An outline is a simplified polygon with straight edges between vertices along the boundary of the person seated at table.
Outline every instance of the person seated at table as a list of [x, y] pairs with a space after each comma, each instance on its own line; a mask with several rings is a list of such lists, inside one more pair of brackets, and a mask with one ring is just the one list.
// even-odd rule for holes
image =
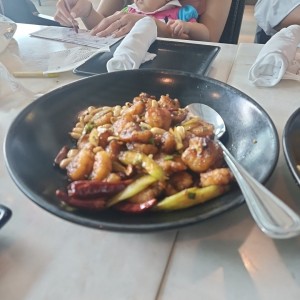
[[197, 40], [203, 40], [205, 41], [209, 39], [208, 30], [203, 24], [197, 22], [198, 14], [197, 10], [193, 6], [189, 5], [182, 6], [178, 0], [159, 0], [155, 1], [149, 0], [145, 0], [141, 2], [136, 0], [133, 4], [127, 6], [123, 11], [130, 13], [134, 13], [139, 14], [145, 16], [150, 16], [155, 18], [167, 24], [167, 26], [164, 26], [162, 30], [168, 30], [173, 38], [177, 38]]
[[47, 18], [43, 18], [39, 16], [39, 12], [31, 0], [0, 0], [0, 13], [15, 22], [19, 23], [32, 24], [50, 26], [62, 26], [57, 22]]
[[[145, 16], [138, 13], [128, 13], [122, 10], [124, 4], [124, 0], [101, 0], [97, 9], [94, 9], [92, 3], [88, 0], [58, 0], [57, 9], [55, 16], [55, 20], [66, 26], [72, 26], [72, 20], [75, 18], [81, 18], [86, 27], [91, 30], [91, 34], [101, 36], [107, 36], [112, 34], [116, 37], [122, 36], [128, 33], [137, 21]], [[218, 42], [223, 31], [229, 12], [232, 0], [224, 0], [220, 2], [219, 0], [179, 0], [182, 5], [190, 4], [196, 8], [199, 15], [198, 19], [202, 33], [203, 35], [202, 39], [213, 42]], [[168, 25], [156, 19], [158, 27], [158, 36], [165, 37], [174, 38], [174, 32], [170, 28], [172, 21]], [[64, 1], [68, 1], [72, 12], [69, 12]], [[188, 35], [181, 34], [179, 38], [193, 38]]]
[[258, 0], [254, 8], [254, 16], [257, 22], [257, 28], [255, 38], [255, 42], [262, 44], [266, 43], [274, 34], [283, 28], [287, 27], [291, 25], [296, 24], [300, 25], [300, 0], [291, 0], [287, 1], [277, 0]]

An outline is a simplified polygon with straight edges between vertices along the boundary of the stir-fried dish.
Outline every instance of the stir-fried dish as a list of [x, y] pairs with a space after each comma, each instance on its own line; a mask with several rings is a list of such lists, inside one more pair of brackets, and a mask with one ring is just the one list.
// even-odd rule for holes
[[70, 183], [65, 190], [57, 190], [56, 195], [64, 203], [74, 208], [97, 211], [111, 208], [130, 213], [139, 213], [147, 211], [169, 211], [187, 208], [217, 197], [230, 189], [230, 184], [233, 180], [233, 176], [224, 162], [223, 153], [218, 143], [214, 141], [213, 126], [196, 116], [190, 114], [187, 109], [180, 107], [179, 99], [172, 99], [167, 95], [163, 95], [158, 99], [145, 93], [141, 94], [123, 105], [95, 107], [89, 107], [78, 114], [77, 123], [70, 133], [75, 142], [74, 148], [63, 147], [55, 159], [55, 164], [66, 171]]

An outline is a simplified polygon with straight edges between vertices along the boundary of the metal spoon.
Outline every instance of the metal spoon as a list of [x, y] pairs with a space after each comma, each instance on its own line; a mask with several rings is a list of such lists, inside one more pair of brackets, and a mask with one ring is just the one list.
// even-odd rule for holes
[[247, 172], [243, 166], [240, 165], [219, 139], [226, 131], [225, 123], [219, 114], [214, 109], [204, 104], [198, 103], [194, 103], [187, 106], [187, 108], [193, 115], [197, 115], [207, 122], [213, 124], [215, 128], [215, 135], [224, 153], [224, 158], [235, 177], [239, 185], [252, 216], [261, 230], [267, 235], [272, 238], [281, 239], [290, 238], [300, 234], [300, 217], [284, 203], [267, 189]]
[[0, 228], [9, 220], [12, 214], [11, 210], [5, 206], [0, 204]]

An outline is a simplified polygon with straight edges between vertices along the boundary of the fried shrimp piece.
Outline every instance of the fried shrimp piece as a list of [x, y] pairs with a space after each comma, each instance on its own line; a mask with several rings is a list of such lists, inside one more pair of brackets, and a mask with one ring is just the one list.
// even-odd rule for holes
[[187, 136], [195, 136], [200, 137], [213, 136], [214, 134], [214, 126], [198, 118], [192, 118], [188, 120], [183, 122], [183, 126], [188, 134]]
[[102, 180], [108, 176], [112, 170], [112, 163], [111, 159], [109, 155], [106, 151], [99, 151], [95, 154], [93, 168], [92, 170], [91, 177], [92, 180]]
[[153, 144], [137, 143], [127, 143], [126, 145], [128, 150], [130, 150], [146, 154], [146, 155], [153, 154], [153, 155], [157, 153], [158, 152], [158, 148], [154, 145]]
[[103, 127], [99, 127], [97, 128], [98, 140], [98, 145], [104, 148], [109, 144], [108, 139], [112, 134], [112, 131], [110, 129]]
[[130, 107], [126, 108], [122, 111], [122, 114], [138, 115], [139, 116], [143, 114], [145, 110], [146, 106], [144, 102], [140, 100], [139, 101], [135, 101]]
[[134, 120], [133, 116], [129, 114], [124, 114], [126, 115], [123, 115], [119, 118], [113, 123], [112, 128], [114, 135], [119, 135], [119, 133], [123, 130], [126, 125], [127, 124], [133, 122]]
[[163, 170], [166, 175], [170, 175], [170, 174], [186, 170], [188, 168], [187, 167], [182, 160], [180, 156], [176, 155], [168, 155], [161, 153], [160, 153], [154, 157], [154, 160], [161, 166]]
[[220, 157], [222, 157], [222, 150], [218, 144], [212, 140], [208, 138], [199, 137], [195, 137], [190, 139], [188, 148], [185, 149], [181, 156], [184, 163], [193, 171], [199, 173], [204, 172], [213, 167], [219, 162]]
[[137, 124], [133, 122], [129, 122], [124, 126], [122, 130], [119, 134], [119, 137], [123, 142], [128, 143], [132, 142], [143, 143], [147, 143], [151, 140], [152, 136], [153, 136], [151, 131], [149, 130], [142, 130], [140, 126]]
[[167, 184], [166, 189], [166, 195], [169, 196], [179, 192], [180, 191], [190, 187], [193, 185], [193, 180], [192, 175], [187, 172], [183, 171], [182, 172], [178, 172], [171, 175]]
[[137, 194], [129, 199], [127, 199], [131, 202], [138, 203], [143, 203], [151, 199], [157, 198], [164, 190], [165, 188], [165, 183], [163, 182], [158, 181], [142, 191]]
[[185, 109], [180, 108], [180, 103], [178, 99], [173, 99], [168, 95], [162, 95], [159, 100], [158, 103], [159, 107], [167, 109], [170, 112], [171, 116], [172, 124], [173, 126], [183, 121], [186, 117], [188, 113], [189, 112]]
[[171, 113], [172, 122], [172, 126], [174, 126], [182, 122], [187, 117], [188, 113], [189, 112], [185, 109], [180, 109], [176, 110], [170, 111]]
[[148, 104], [148, 102], [152, 100], [152, 99], [156, 99], [156, 97], [144, 92], [142, 92], [138, 95], [140, 96], [134, 97], [132, 102], [134, 103], [138, 101], [142, 101], [143, 103]]
[[171, 184], [179, 191], [190, 187], [193, 185], [193, 180], [192, 175], [187, 172], [183, 171], [184, 172], [179, 172], [175, 173], [170, 177], [169, 182]]
[[161, 137], [161, 141], [160, 139], [161, 145], [161, 150], [162, 152], [171, 154], [172, 153], [176, 150], [176, 141], [174, 135], [169, 132], [164, 132], [162, 136]]
[[167, 109], [158, 107], [152, 107], [148, 108], [145, 114], [145, 122], [151, 126], [152, 127], [156, 127], [161, 128], [167, 130], [170, 128], [172, 121], [171, 114]]
[[217, 169], [216, 169], [203, 173], [200, 174], [200, 185], [203, 187], [211, 185], [227, 185], [233, 181], [235, 179], [234, 178], [231, 172], [228, 168], [219, 168]]
[[114, 139], [109, 142], [105, 149], [107, 153], [108, 153], [112, 160], [116, 160], [118, 157], [122, 149], [122, 144], [117, 140]]
[[169, 110], [179, 109], [180, 108], [180, 104], [178, 99], [171, 99], [169, 95], [168, 94], [166, 95], [161, 95], [160, 100], [159, 98], [158, 104], [160, 107], [165, 108]]
[[113, 117], [113, 113], [110, 111], [102, 115], [97, 116], [96, 114], [95, 118], [92, 118], [93, 123], [97, 126], [105, 125], [106, 124], [110, 124], [111, 122], [111, 118]]
[[158, 128], [152, 128], [151, 131], [153, 134], [153, 140], [155, 144], [160, 150], [161, 152], [169, 154], [173, 153], [176, 149], [176, 143], [175, 136], [168, 131]]
[[84, 147], [78, 152], [67, 166], [66, 168], [68, 176], [72, 181], [85, 179], [89, 176], [93, 169], [94, 161], [94, 154], [91, 148], [87, 147]]

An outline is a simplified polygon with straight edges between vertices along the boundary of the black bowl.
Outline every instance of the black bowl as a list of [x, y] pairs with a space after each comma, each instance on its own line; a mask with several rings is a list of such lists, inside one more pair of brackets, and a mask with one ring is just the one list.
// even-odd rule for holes
[[219, 214], [244, 202], [240, 190], [236, 187], [226, 194], [199, 206], [179, 211], [167, 213], [149, 213], [142, 215], [132, 215], [124, 214], [111, 210], [99, 213], [92, 213], [81, 211], [68, 211], [55, 196], [55, 189], [66, 187], [67, 181], [65, 174], [53, 167], [53, 161], [61, 147], [69, 142], [68, 133], [73, 127], [78, 112], [90, 105], [115, 105], [130, 101], [142, 91], [157, 96], [168, 94], [174, 98], [178, 98], [183, 106], [193, 102], [202, 102], [214, 108], [224, 119], [228, 131], [223, 141], [228, 148], [240, 163], [259, 181], [263, 182], [270, 176], [277, 162], [279, 149], [278, 136], [272, 121], [267, 114], [256, 102], [246, 95], [233, 87], [209, 78], [180, 72], [145, 70], [133, 70], [98, 75], [83, 79], [53, 91], [41, 97], [24, 109], [17, 117], [11, 125], [5, 140], [4, 150], [7, 167], [12, 178], [25, 195], [38, 205], [55, 215], [67, 220], [89, 227], [116, 231], [139, 232], [172, 229], [193, 224]]

